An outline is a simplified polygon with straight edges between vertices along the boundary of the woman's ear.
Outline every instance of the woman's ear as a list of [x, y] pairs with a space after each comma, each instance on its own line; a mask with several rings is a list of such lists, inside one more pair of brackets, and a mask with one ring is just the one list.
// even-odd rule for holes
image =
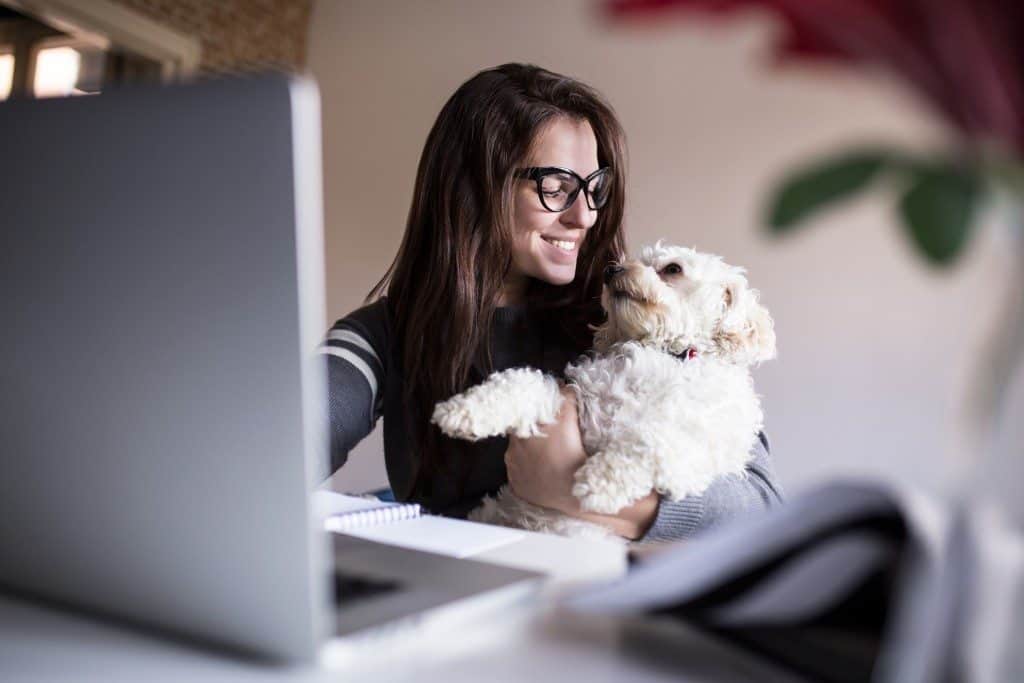
[[757, 290], [748, 288], [745, 279], [741, 276], [726, 284], [723, 294], [723, 303], [724, 313], [712, 340], [719, 353], [726, 358], [752, 365], [774, 358], [776, 354], [776, 340], [773, 321], [766, 308], [759, 303]]

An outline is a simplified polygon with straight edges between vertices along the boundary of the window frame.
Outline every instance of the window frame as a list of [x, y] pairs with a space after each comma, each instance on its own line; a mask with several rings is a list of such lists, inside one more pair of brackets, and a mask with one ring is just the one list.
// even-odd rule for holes
[[[201, 43], [197, 38], [181, 33], [126, 7], [104, 0], [0, 0], [0, 4], [6, 5], [75, 38], [108, 50], [113, 46], [157, 62], [161, 65], [162, 80], [166, 82], [183, 79], [194, 74], [198, 69], [201, 56]], [[34, 82], [34, 64], [29, 64], [29, 83]]]

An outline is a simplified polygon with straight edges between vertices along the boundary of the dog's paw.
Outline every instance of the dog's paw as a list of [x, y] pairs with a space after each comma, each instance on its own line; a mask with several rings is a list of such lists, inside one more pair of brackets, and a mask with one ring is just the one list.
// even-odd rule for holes
[[476, 431], [477, 426], [474, 421], [472, 412], [458, 397], [439, 403], [435, 407], [431, 420], [445, 434], [451, 437], [468, 440], [476, 440], [484, 437]]

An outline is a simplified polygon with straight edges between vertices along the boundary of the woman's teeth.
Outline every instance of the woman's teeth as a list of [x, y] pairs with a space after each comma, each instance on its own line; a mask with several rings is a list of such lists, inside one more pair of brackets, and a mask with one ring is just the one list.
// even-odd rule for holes
[[570, 252], [575, 249], [575, 241], [567, 241], [557, 240], [545, 237], [544, 240], [564, 251]]

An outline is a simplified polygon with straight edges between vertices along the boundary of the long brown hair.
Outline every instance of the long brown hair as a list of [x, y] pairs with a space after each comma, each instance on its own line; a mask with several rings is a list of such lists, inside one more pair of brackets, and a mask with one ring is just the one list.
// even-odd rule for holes
[[621, 227], [624, 205], [624, 135], [612, 109], [595, 90], [576, 80], [528, 64], [507, 64], [480, 72], [466, 82], [449, 98], [431, 129], [420, 160], [404, 237], [393, 264], [367, 297], [369, 302], [386, 290], [405, 378], [404, 397], [410, 446], [419, 448], [418, 467], [412, 490], [395, 492], [404, 499], [414, 495], [429, 500], [432, 476], [447, 464], [465, 472], [465, 463], [447, 462], [442, 453], [459, 451], [428, 422], [435, 404], [468, 387], [474, 362], [485, 376], [490, 370], [490, 332], [493, 314], [512, 260], [514, 170], [524, 163], [541, 128], [558, 116], [588, 121], [597, 140], [599, 165], [612, 167], [611, 195], [582, 243], [574, 282], [558, 287], [532, 278], [526, 294], [528, 307], [551, 313], [582, 352], [593, 339], [588, 326], [602, 321], [599, 300], [603, 267], [624, 254], [624, 239]]

